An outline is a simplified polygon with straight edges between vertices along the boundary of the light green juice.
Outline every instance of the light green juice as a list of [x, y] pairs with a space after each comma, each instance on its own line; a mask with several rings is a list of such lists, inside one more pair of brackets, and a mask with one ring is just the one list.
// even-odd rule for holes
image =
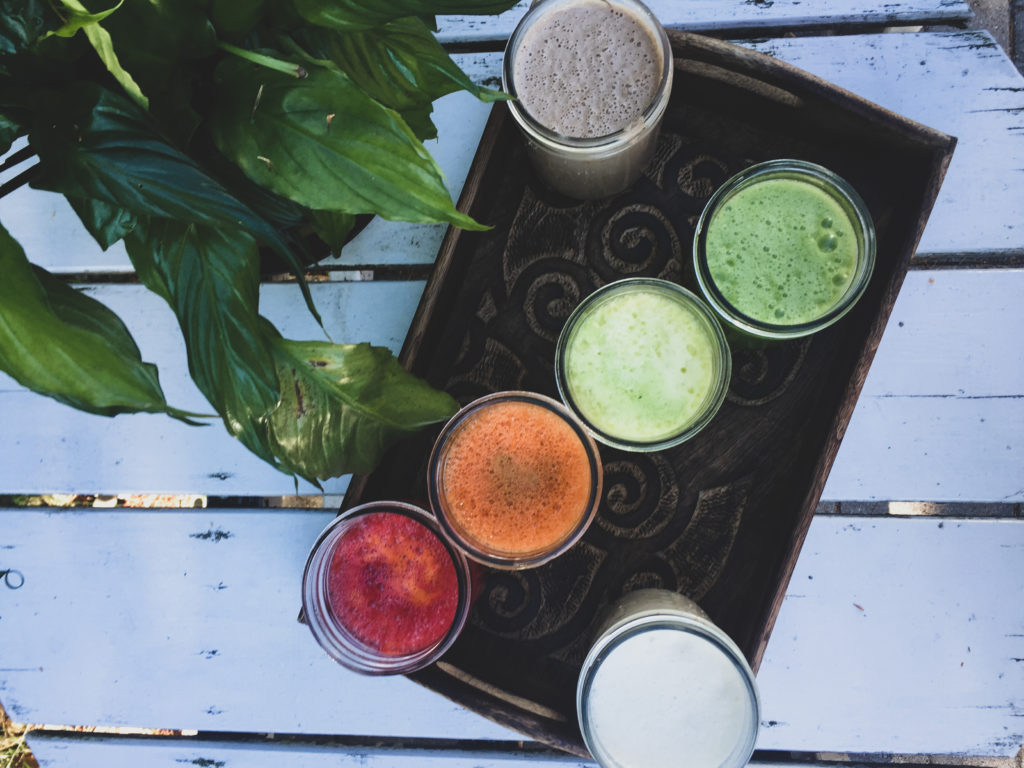
[[778, 325], [798, 325], [815, 321], [825, 316], [841, 302], [853, 283], [857, 271], [859, 245], [852, 213], [833, 196], [815, 184], [792, 178], [766, 178], [743, 187], [733, 194], [714, 212], [707, 226], [706, 255], [708, 269], [715, 286], [729, 304], [741, 313], [760, 322]]
[[651, 443], [678, 435], [722, 402], [717, 396], [723, 374], [722, 346], [710, 321], [694, 305], [697, 299], [643, 284], [605, 295], [583, 310], [569, 332], [564, 346], [564, 385], [578, 414], [595, 429], [622, 442]]

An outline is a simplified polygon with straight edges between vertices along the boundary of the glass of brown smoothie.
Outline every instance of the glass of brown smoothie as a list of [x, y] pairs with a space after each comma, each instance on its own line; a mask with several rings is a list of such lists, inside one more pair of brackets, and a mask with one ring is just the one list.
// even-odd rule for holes
[[526, 137], [530, 158], [540, 178], [557, 192], [578, 199], [595, 199], [621, 192], [638, 178], [652, 155], [671, 90], [673, 67], [669, 38], [653, 13], [638, 0], [540, 0], [525, 15], [507, 43], [503, 64], [503, 88], [515, 99], [508, 103], [509, 110]]

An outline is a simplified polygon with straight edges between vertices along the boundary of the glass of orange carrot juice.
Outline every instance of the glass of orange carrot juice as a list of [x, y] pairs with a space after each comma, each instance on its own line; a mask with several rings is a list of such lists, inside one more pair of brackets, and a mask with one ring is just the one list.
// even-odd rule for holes
[[444, 427], [431, 453], [427, 479], [430, 504], [445, 535], [470, 558], [494, 568], [519, 569], [537, 566], [568, 550], [583, 534], [596, 514], [602, 487], [602, 465], [596, 444], [580, 421], [559, 402], [542, 395], [524, 391], [508, 391], [481, 397], [460, 410]]

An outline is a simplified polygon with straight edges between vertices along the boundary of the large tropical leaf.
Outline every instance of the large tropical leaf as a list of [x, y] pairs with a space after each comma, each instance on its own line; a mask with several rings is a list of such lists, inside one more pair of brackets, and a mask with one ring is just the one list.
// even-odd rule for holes
[[191, 159], [162, 139], [140, 109], [126, 98], [93, 83], [86, 83], [67, 91], [40, 94], [37, 120], [29, 134], [30, 143], [40, 156], [39, 172], [33, 182], [34, 187], [62, 193], [68, 196], [94, 198], [144, 216], [176, 219], [197, 224], [241, 226], [270, 244], [276, 244], [281, 235], [230, 194]]
[[437, 164], [398, 114], [365, 95], [343, 72], [317, 68], [301, 80], [238, 59], [228, 59], [217, 68], [217, 97], [209, 126], [218, 147], [255, 182], [312, 209], [353, 213], [374, 213], [388, 219], [421, 222], [447, 222], [469, 229], [481, 229], [477, 223], [454, 208]]
[[[312, 28], [298, 36], [301, 43], [315, 56], [328, 59], [349, 76], [363, 91], [382, 104], [401, 113], [419, 139], [436, 137], [436, 131], [429, 119], [431, 104], [438, 98], [457, 90], [467, 90], [482, 101], [489, 102], [506, 98], [502, 92], [477, 85], [457, 66], [437, 40], [427, 25], [420, 18], [410, 17], [393, 21], [375, 29], [351, 31]], [[431, 127], [423, 131], [424, 119]]]
[[371, 471], [389, 445], [427, 425], [448, 419], [459, 407], [454, 399], [405, 371], [388, 349], [365, 344], [335, 345], [325, 342], [287, 340], [279, 336], [269, 324], [265, 325], [272, 344], [281, 386], [281, 403], [257, 433], [260, 444], [280, 459], [280, 468], [314, 481], [348, 473]]
[[501, 12], [513, 6], [517, 0], [390, 0], [386, 2], [369, 3], [364, 0], [295, 0], [295, 7], [306, 20], [316, 25], [349, 30], [366, 29], [396, 19], [409, 16], [429, 17], [438, 14], [488, 14]]
[[139, 227], [125, 239], [128, 253], [143, 284], [165, 298], [177, 316], [185, 338], [190, 374], [200, 390], [217, 410], [231, 434], [236, 435], [263, 418], [278, 404], [279, 390], [271, 348], [264, 335], [258, 314], [259, 260], [255, 241], [237, 229], [217, 228], [156, 219]]
[[127, 210], [102, 201], [86, 198], [68, 197], [67, 201], [78, 216], [84, 227], [104, 251], [122, 239], [136, 227], [137, 217]]
[[266, 0], [212, 0], [210, 7], [212, 21], [219, 35], [224, 38], [231, 39], [242, 37], [254, 27], [263, 15]]
[[45, 271], [30, 264], [19, 244], [0, 225], [0, 343], [0, 367], [25, 387], [81, 410], [107, 416], [130, 412], [162, 412], [187, 420], [188, 414], [168, 406], [159, 384], [156, 367], [144, 362], [127, 329], [115, 314], [96, 300], [68, 286]]
[[4, 114], [0, 113], [0, 155], [5, 154], [10, 148], [14, 140], [21, 134], [22, 130], [20, 124], [13, 119]]
[[52, 11], [46, 0], [0, 0], [0, 56], [21, 53], [34, 46], [47, 32], [60, 27], [60, 20]]
[[310, 311], [320, 321], [302, 275], [302, 267], [285, 236], [234, 196], [190, 158], [162, 139], [139, 107], [121, 95], [91, 83], [62, 93], [40, 93], [38, 120], [29, 133], [30, 143], [40, 156], [39, 171], [31, 184], [38, 188], [62, 193], [69, 197], [90, 198], [143, 217], [175, 220], [234, 232], [241, 228], [270, 246], [283, 257], [298, 277]]
[[110, 34], [100, 23], [121, 6], [125, 0], [120, 0], [116, 5], [102, 12], [93, 14], [77, 0], [59, 0], [62, 6], [59, 12], [67, 18], [65, 24], [50, 34], [62, 37], [72, 37], [81, 29], [107, 69], [131, 98], [143, 108], [148, 108], [149, 101], [131, 75], [122, 65], [114, 49], [113, 41]]

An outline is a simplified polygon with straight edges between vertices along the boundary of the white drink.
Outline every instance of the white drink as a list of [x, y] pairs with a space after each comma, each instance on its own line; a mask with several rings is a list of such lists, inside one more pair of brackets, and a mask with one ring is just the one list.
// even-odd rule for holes
[[622, 615], [601, 635], [584, 665], [578, 696], [580, 721], [585, 741], [595, 758], [604, 768], [715, 768], [745, 766], [752, 752], [759, 722], [759, 706], [754, 678], [735, 645], [698, 610], [679, 609], [676, 595], [659, 590], [645, 590], [635, 594], [661, 601], [661, 607], [639, 606], [634, 599], [632, 611]]

